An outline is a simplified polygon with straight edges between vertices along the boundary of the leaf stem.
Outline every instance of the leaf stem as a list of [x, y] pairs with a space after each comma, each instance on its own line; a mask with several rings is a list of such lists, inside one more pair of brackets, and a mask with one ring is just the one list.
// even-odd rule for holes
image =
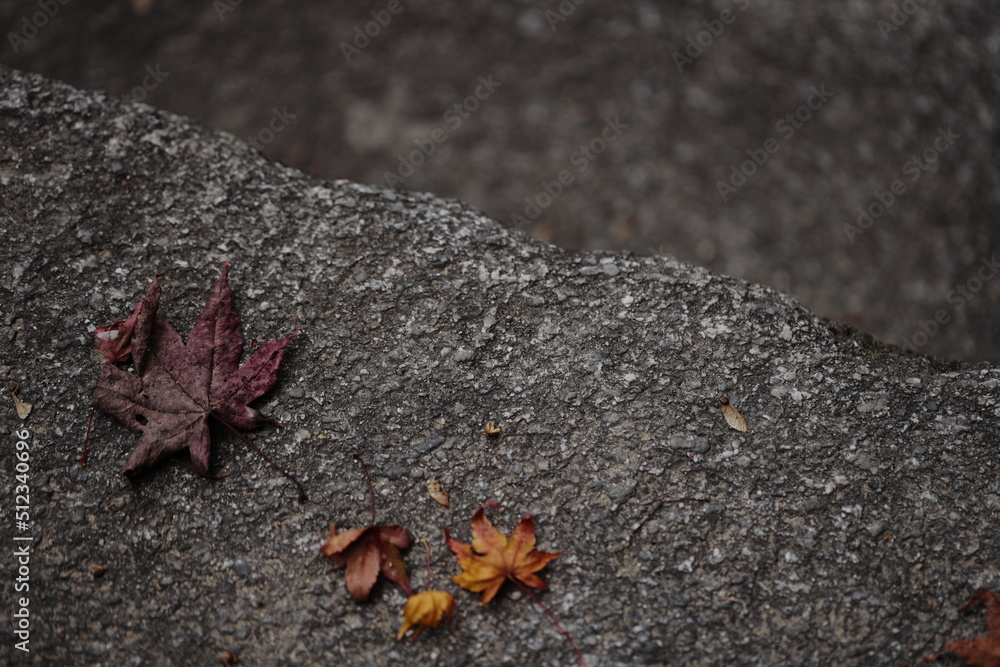
[[571, 637], [563, 627], [555, 616], [544, 604], [535, 592], [513, 577], [507, 577], [512, 581], [524, 592], [534, 600], [568, 642], [576, 654], [582, 666], [587, 667], [587, 664], [582, 653], [576, 645]]
[[370, 492], [371, 514], [371, 526], [375, 525], [376, 512], [375, 497], [374, 491], [369, 472], [365, 463], [359, 455], [355, 454], [355, 457], [358, 461], [363, 469]]
[[88, 422], [87, 429], [80, 462], [82, 467], [86, 468], [89, 448], [89, 442], [92, 424], [96, 410], [93, 406], [92, 408]]
[[422, 540], [425, 547], [426, 559], [427, 575], [425, 585], [426, 590], [430, 591], [431, 587], [431, 557], [428, 540], [426, 538]]
[[298, 502], [301, 504], [307, 501], [307, 497], [303, 485], [289, 472], [275, 462], [243, 434], [225, 420], [214, 413], [210, 415], [217, 421], [231, 431], [262, 458], [272, 467], [292, 482], [298, 488], [299, 494]]

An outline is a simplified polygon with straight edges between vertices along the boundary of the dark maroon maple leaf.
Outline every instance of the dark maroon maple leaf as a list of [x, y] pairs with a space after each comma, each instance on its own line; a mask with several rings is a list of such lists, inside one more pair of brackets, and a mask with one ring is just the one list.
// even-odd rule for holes
[[127, 428], [141, 433], [139, 443], [128, 459], [124, 472], [131, 479], [136, 472], [185, 449], [189, 450], [192, 469], [203, 475], [208, 473], [210, 454], [209, 416], [237, 432], [251, 429], [270, 421], [246, 404], [265, 394], [273, 385], [288, 342], [298, 329], [287, 337], [264, 344], [240, 367], [244, 344], [240, 321], [227, 280], [229, 265], [227, 261], [203, 310], [194, 325], [186, 343], [172, 326], [157, 317], [160, 289], [156, 278], [136, 309], [130, 349], [136, 373], [132, 374], [110, 363], [102, 364], [102, 373], [90, 405], [115, 418]]
[[966, 664], [975, 667], [1000, 667], [1000, 595], [984, 588], [980, 588], [973, 597], [960, 608], [959, 612], [966, 612], [982, 603], [987, 609], [987, 633], [972, 640], [956, 639], [945, 646], [944, 651], [954, 653], [964, 660]]
[[[98, 327], [94, 332], [97, 350], [112, 363], [125, 363], [132, 357], [131, 344], [134, 328], [140, 313], [147, 299], [143, 299], [136, 307], [132, 314], [125, 320]], [[151, 293], [155, 289], [157, 301], [159, 296], [159, 287], [155, 277], [150, 289]]]

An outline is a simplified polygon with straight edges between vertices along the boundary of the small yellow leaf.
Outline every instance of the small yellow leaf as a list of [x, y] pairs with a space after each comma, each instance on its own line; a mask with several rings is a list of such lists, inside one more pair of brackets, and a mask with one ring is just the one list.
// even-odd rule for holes
[[435, 501], [448, 508], [450, 500], [448, 494], [437, 480], [432, 479], [427, 482], [427, 489], [429, 494]]
[[415, 630], [412, 637], [416, 639], [425, 627], [437, 627], [446, 616], [451, 623], [452, 616], [458, 607], [451, 593], [429, 590], [422, 593], [416, 594], [408, 598], [404, 611], [404, 622], [398, 634], [398, 639], [402, 639], [408, 630], [415, 625]]
[[725, 419], [729, 426], [735, 430], [742, 432], [746, 432], [749, 428], [746, 420], [741, 414], [731, 403], [729, 399], [726, 395], [722, 395], [717, 399], [723, 413]]
[[484, 426], [484, 431], [487, 436], [497, 435], [501, 433], [501, 428], [495, 425], [495, 421], [490, 421]]

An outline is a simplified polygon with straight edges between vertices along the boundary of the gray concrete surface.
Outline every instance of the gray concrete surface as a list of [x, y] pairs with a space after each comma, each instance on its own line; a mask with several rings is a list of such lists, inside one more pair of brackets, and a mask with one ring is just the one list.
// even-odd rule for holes
[[[256, 142], [268, 155], [308, 172], [380, 186], [420, 144], [433, 151], [399, 187], [463, 199], [505, 225], [524, 227], [539, 238], [570, 247], [666, 254], [791, 294], [819, 315], [842, 320], [898, 346], [906, 341], [926, 353], [960, 359], [1000, 361], [1000, 280], [976, 281], [981, 262], [1000, 252], [1000, 121], [1000, 11], [994, 2], [727, 0], [585, 2], [498, 0], [440, 3], [403, 0], [384, 27], [371, 23], [389, 1], [261, 0], [255, 2], [158, 0], [69, 2], [28, 41], [0, 48], [0, 64], [146, 101]], [[717, 185], [770, 141], [778, 148], [735, 192], [722, 199]], [[594, 160], [581, 159], [580, 148], [598, 138], [607, 117], [619, 116], [628, 129]], [[38, 0], [0, 0], [0, 25], [18, 27], [38, 10]], [[535, 219], [528, 219], [526, 197], [547, 204], [545, 186], [567, 169], [574, 179]], [[879, 212], [876, 190], [891, 204], [861, 237], [844, 233], [863, 207]], [[933, 148], [939, 128], [959, 135], [943, 152]], [[807, 109], [813, 85], [833, 93]], [[493, 91], [480, 87], [480, 76], [501, 82]]]
[[[447, 580], [458, 569], [443, 543], [442, 528], [466, 540], [473, 511], [487, 499], [502, 503], [490, 516], [508, 532], [524, 512], [535, 514], [540, 549], [567, 553], [547, 568], [545, 598], [593, 665], [914, 664], [952, 638], [982, 633], [982, 614], [958, 615], [956, 610], [979, 586], [1000, 587], [997, 403], [1000, 369], [911, 355], [813, 315], [789, 296], [665, 257], [642, 257], [623, 252], [569, 252], [505, 229], [460, 201], [323, 180], [270, 161], [243, 142], [168, 113], [0, 68], [0, 379], [17, 381], [34, 412], [21, 423], [9, 405], [2, 410], [1, 497], [13, 504], [16, 429], [27, 429], [30, 443], [30, 655], [19, 653], [5, 632], [0, 657], [15, 664], [208, 665], [230, 650], [245, 664], [571, 665], [573, 652], [526, 597], [511, 589], [486, 608]], [[89, 331], [127, 314], [156, 273], [165, 289], [159, 312], [186, 333], [226, 259], [232, 262], [231, 278], [247, 339], [270, 340], [298, 327], [277, 388], [259, 407], [287, 426], [254, 432], [255, 442], [301, 478], [311, 498], [298, 506], [294, 489], [232, 436], [217, 432], [213, 470], [230, 476], [208, 480], [170, 463], [141, 478], [145, 502], [131, 494], [120, 471], [138, 437], [101, 414], [94, 421], [90, 466], [77, 463], [99, 365]], [[318, 552], [330, 521], [353, 528], [368, 521], [367, 490], [353, 456], [371, 466], [381, 522], [399, 522], [433, 547], [434, 584], [459, 600], [455, 631], [429, 631], [414, 644], [394, 640], [404, 599], [391, 587], [379, 584], [370, 602], [358, 606]], [[4, 621], [14, 607], [16, 526], [9, 510], [1, 522]], [[715, 403], [724, 391], [750, 423], [747, 434], [729, 429]], [[709, 503], [662, 506], [628, 545], [629, 536], [662, 497], [710, 497]], [[426, 495], [431, 476], [443, 482], [453, 502], [446, 511]], [[415, 549], [406, 555], [417, 587], [423, 586], [423, 556]], [[488, 419], [506, 429], [497, 440], [482, 435]]]

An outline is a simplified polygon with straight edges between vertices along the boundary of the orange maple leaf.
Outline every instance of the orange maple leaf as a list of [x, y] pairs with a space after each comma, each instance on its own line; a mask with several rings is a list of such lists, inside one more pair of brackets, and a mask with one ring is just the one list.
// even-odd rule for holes
[[469, 544], [453, 540], [445, 528], [446, 543], [455, 554], [463, 570], [461, 574], [453, 576], [451, 580], [462, 587], [474, 592], [482, 592], [482, 604], [488, 603], [496, 594], [507, 579], [537, 589], [545, 589], [547, 585], [535, 574], [564, 553], [551, 553], [535, 550], [536, 538], [531, 515], [525, 515], [512, 535], [508, 537], [498, 532], [485, 515], [484, 508], [479, 508], [472, 520], [473, 541]]
[[404, 622], [398, 634], [398, 640], [402, 638], [410, 628], [416, 626], [411, 639], [416, 639], [425, 627], [437, 627], [446, 616], [451, 621], [457, 605], [453, 596], [445, 592], [430, 590], [413, 595], [408, 598], [404, 611]]
[[949, 643], [944, 647], [944, 651], [955, 653], [969, 665], [973, 667], [1000, 667], [1000, 595], [982, 587], [959, 611], [964, 612], [976, 606], [981, 602], [987, 609], [987, 634], [976, 638], [972, 640], [958, 639]]

